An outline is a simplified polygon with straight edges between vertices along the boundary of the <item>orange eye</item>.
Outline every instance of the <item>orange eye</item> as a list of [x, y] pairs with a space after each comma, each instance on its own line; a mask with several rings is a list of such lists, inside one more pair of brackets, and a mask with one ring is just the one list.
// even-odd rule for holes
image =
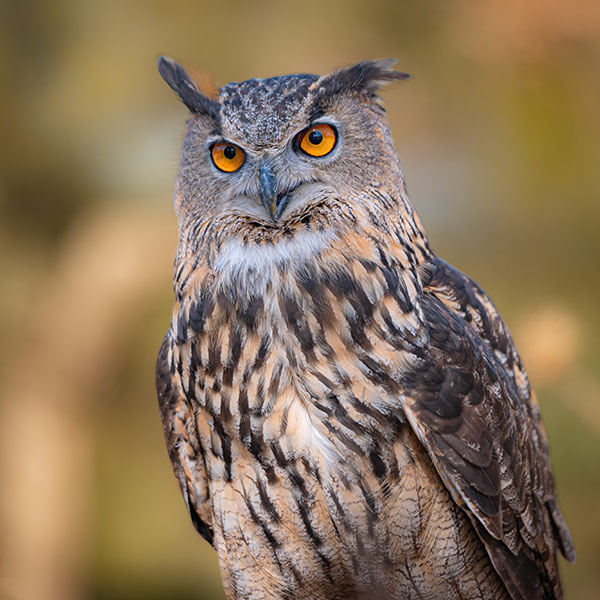
[[211, 152], [212, 160], [217, 168], [225, 172], [233, 172], [239, 169], [243, 164], [245, 160], [245, 152], [237, 145], [227, 142], [219, 142], [212, 145]]
[[325, 124], [317, 124], [298, 134], [298, 141], [299, 147], [307, 154], [314, 157], [321, 157], [327, 155], [335, 146], [337, 139], [337, 132], [331, 125]]

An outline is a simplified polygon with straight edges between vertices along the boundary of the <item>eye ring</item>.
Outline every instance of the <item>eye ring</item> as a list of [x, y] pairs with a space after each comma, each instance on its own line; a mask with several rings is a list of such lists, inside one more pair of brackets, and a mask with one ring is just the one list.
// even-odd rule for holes
[[211, 146], [210, 151], [213, 164], [220, 170], [227, 173], [235, 172], [244, 164], [246, 155], [243, 149], [235, 144], [225, 141], [217, 142]]
[[300, 132], [296, 138], [296, 145], [304, 153], [312, 157], [319, 158], [327, 155], [335, 148], [338, 138], [337, 131], [332, 125], [325, 123], [318, 123]]

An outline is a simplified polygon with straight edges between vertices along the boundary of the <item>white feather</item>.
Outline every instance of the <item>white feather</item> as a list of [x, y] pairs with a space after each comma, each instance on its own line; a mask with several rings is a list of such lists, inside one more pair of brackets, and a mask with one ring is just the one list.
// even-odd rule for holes
[[312, 259], [330, 245], [335, 237], [333, 233], [327, 232], [302, 231], [287, 239], [283, 239], [274, 244], [244, 244], [238, 240], [230, 240], [224, 243], [215, 261], [214, 268], [219, 272], [235, 278], [250, 271], [256, 272], [269, 276], [274, 268], [278, 266], [283, 266], [292, 261], [296, 264]]

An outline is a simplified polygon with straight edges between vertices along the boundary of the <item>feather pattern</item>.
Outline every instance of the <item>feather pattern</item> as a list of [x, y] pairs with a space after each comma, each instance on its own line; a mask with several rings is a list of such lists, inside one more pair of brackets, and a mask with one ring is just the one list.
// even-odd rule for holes
[[[166, 442], [177, 479], [196, 529], [218, 552], [227, 598], [352, 598], [562, 599], [556, 553], [574, 559], [573, 547], [556, 503], [547, 443], [534, 395], [510, 335], [491, 300], [473, 281], [435, 256], [418, 218], [410, 206], [379, 107], [372, 99], [354, 99], [373, 120], [373, 138], [381, 143], [373, 168], [391, 164], [396, 174], [388, 182], [335, 185], [324, 170], [312, 178], [289, 214], [279, 223], [256, 217], [256, 210], [224, 212], [207, 202], [201, 215], [196, 189], [197, 149], [183, 157], [176, 199], [181, 235], [175, 268], [175, 307], [157, 362], [157, 387]], [[310, 114], [319, 88], [309, 76], [300, 76], [296, 92], [291, 79], [244, 82], [248, 90], [264, 84], [256, 98], [275, 98], [278, 85]], [[373, 71], [387, 66], [358, 66], [355, 72], [378, 80], [392, 78]], [[342, 122], [345, 98], [337, 98], [329, 107]], [[230, 105], [239, 106], [231, 83], [225, 94]], [[338, 83], [353, 79], [351, 72], [335, 76]], [[191, 124], [190, 135], [196, 135], [199, 121]]]

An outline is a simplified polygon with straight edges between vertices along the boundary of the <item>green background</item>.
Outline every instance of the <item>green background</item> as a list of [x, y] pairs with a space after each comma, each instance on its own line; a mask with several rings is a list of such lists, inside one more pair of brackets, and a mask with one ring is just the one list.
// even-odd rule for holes
[[560, 500], [579, 555], [575, 566], [562, 565], [567, 598], [595, 598], [600, 584], [600, 350], [600, 263], [600, 5], [592, 0], [420, 1], [188, 2], [67, 0], [12, 2], [0, 1], [0, 333], [0, 598], [25, 600], [50, 599], [148, 600], [222, 597], [215, 553], [193, 530], [172, 475], [162, 439], [153, 383], [154, 360], [172, 311], [171, 268], [177, 233], [170, 202], [187, 112], [156, 74], [156, 56], [167, 53], [216, 83], [295, 72], [321, 72], [365, 58], [398, 57], [398, 67], [415, 78], [382, 92], [411, 195], [438, 254], [477, 280], [494, 299], [514, 335], [536, 389], [548, 431]]

